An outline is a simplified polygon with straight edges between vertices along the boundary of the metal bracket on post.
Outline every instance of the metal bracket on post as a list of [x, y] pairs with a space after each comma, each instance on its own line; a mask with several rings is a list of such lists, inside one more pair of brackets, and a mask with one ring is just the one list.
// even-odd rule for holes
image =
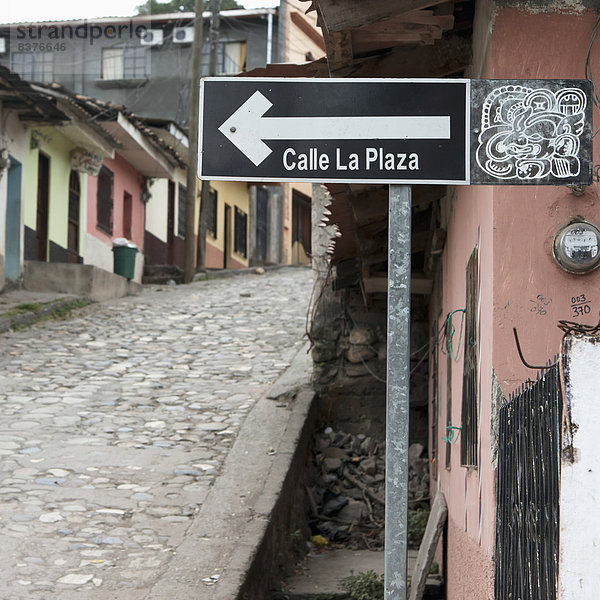
[[410, 329], [411, 220], [411, 187], [403, 185], [389, 185], [388, 253], [387, 380], [386, 454], [385, 557], [385, 600], [407, 600], [407, 526], [408, 480], [409, 410]]

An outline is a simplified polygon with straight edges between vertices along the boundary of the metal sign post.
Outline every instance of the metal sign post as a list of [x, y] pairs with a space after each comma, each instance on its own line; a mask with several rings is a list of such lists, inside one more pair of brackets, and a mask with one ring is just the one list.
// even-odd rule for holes
[[407, 596], [407, 526], [408, 480], [409, 410], [410, 328], [411, 219], [411, 186], [389, 185], [389, 205], [387, 345], [386, 467], [385, 542], [385, 600], [405, 600]]

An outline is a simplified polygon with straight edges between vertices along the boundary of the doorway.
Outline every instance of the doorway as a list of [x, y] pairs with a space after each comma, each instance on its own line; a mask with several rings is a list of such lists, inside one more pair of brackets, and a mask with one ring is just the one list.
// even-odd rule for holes
[[49, 206], [49, 193], [50, 163], [49, 158], [40, 152], [38, 156], [38, 179], [37, 200], [36, 223], [36, 260], [41, 261], [47, 261], [48, 255], [48, 228]]
[[256, 218], [254, 264], [264, 265], [267, 261], [268, 233], [268, 191], [264, 188], [256, 188]]
[[169, 179], [168, 186], [168, 204], [167, 227], [167, 264], [173, 265], [175, 261], [174, 244], [174, 234], [175, 212], [175, 183]]
[[133, 202], [132, 195], [126, 191], [124, 191], [123, 202], [123, 237], [130, 241], [132, 240], [133, 216]]
[[68, 236], [67, 263], [79, 263], [79, 238], [80, 216], [80, 177], [77, 171], [71, 169], [69, 180], [69, 196], [68, 219]]
[[5, 231], [5, 277], [12, 282], [17, 282], [21, 276], [21, 234], [22, 226], [21, 222], [22, 202], [21, 196], [22, 168], [22, 164], [10, 155], [10, 165], [7, 176], [7, 201]]
[[292, 201], [292, 264], [310, 264], [311, 246], [311, 199], [294, 190]]

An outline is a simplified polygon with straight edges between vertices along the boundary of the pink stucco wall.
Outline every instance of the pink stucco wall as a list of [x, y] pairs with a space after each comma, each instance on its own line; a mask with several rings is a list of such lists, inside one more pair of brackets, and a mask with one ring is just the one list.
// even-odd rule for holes
[[[576, 197], [565, 187], [497, 187], [494, 192], [494, 224], [497, 234], [497, 249], [494, 267], [495, 279], [494, 287], [495, 313], [494, 367], [505, 392], [509, 392], [532, 373], [522, 365], [515, 352], [512, 328], [517, 327], [526, 359], [532, 364], [543, 364], [558, 351], [562, 333], [555, 325], [560, 318], [596, 324], [600, 308], [600, 270], [585, 276], [571, 275], [558, 268], [552, 257], [552, 242], [559, 227], [578, 214], [600, 226], [599, 187], [593, 184], [580, 199]], [[597, 16], [594, 12], [578, 15], [535, 15], [507, 8], [498, 12], [488, 48], [488, 58], [483, 74], [484, 78], [583, 78], [587, 48]], [[583, 319], [572, 316], [571, 297], [582, 294], [591, 300], [591, 313]], [[600, 45], [596, 45], [592, 55], [595, 77], [600, 79]], [[548, 314], [540, 315], [535, 309], [538, 294], [552, 302], [544, 307]], [[596, 156], [599, 148], [596, 140], [594, 151]], [[599, 122], [595, 113], [595, 128]]]
[[[489, 427], [482, 429], [482, 438], [487, 439], [481, 446], [481, 464], [486, 466], [480, 471], [460, 467], [460, 441], [452, 446], [450, 470], [445, 469], [446, 444], [440, 439], [447, 434], [444, 429], [447, 421], [446, 396], [447, 367], [446, 354], [440, 352], [438, 374], [439, 401], [441, 405], [438, 410], [438, 443], [437, 470], [442, 490], [446, 497], [449, 509], [448, 563], [447, 584], [449, 593], [455, 593], [454, 598], [467, 598], [461, 593], [475, 586], [488, 586], [492, 565], [494, 534], [493, 530], [494, 516], [492, 508], [494, 501], [494, 489], [489, 446]], [[481, 405], [482, 423], [489, 423], [491, 407], [489, 396], [491, 385], [493, 306], [492, 272], [494, 267], [493, 188], [458, 188], [448, 228], [448, 236], [443, 257], [444, 282], [442, 288], [442, 308], [438, 323], [439, 328], [449, 312], [465, 307], [466, 279], [466, 266], [472, 252], [479, 242], [480, 249], [481, 297], [481, 370], [480, 387], [484, 401]], [[458, 360], [452, 363], [452, 424], [457, 426], [461, 423], [463, 355], [464, 338], [459, 343], [460, 313], [453, 318], [456, 328], [454, 353], [458, 353]], [[478, 563], [479, 568], [468, 575], [475, 580], [466, 583], [460, 572], [468, 562]], [[460, 569], [453, 563], [460, 559]], [[480, 505], [481, 509], [481, 536], [480, 531]], [[481, 598], [491, 597], [484, 594]]]
[[[521, 363], [515, 345], [512, 328], [517, 328], [526, 359], [533, 364], [544, 364], [559, 351], [562, 333], [557, 327], [558, 320], [564, 319], [596, 324], [600, 310], [600, 270], [584, 276], [571, 275], [561, 270], [552, 259], [552, 241], [560, 226], [579, 214], [600, 227], [599, 185], [594, 184], [578, 199], [564, 186], [499, 186], [493, 187], [475, 186], [457, 189], [443, 257], [443, 288], [441, 320], [451, 311], [465, 306], [465, 265], [481, 231], [481, 346], [480, 469], [467, 469], [459, 466], [460, 442], [453, 446], [450, 471], [445, 469], [445, 443], [441, 441], [446, 423], [446, 356], [440, 353], [438, 376], [439, 401], [437, 473], [449, 507], [447, 547], [447, 600], [492, 599], [495, 504], [495, 472], [491, 460], [491, 391], [493, 370], [506, 396], [535, 373]], [[533, 14], [513, 9], [497, 9], [481, 77], [505, 79], [546, 78], [583, 78], [586, 52], [597, 14]], [[460, 357], [453, 365], [452, 392], [452, 424], [460, 424], [462, 391], [462, 347]], [[586, 317], [575, 317], [571, 305], [571, 297], [583, 295], [590, 300], [591, 311]], [[600, 40], [591, 55], [595, 78], [600, 82]], [[432, 481], [433, 492], [438, 482]]]
[[115, 159], [104, 158], [104, 165], [114, 173], [113, 213], [113, 232], [111, 236], [97, 227], [97, 177], [88, 176], [87, 221], [87, 228], [88, 232], [106, 244], [112, 246], [112, 239], [119, 237], [124, 237], [123, 216], [124, 192], [129, 193], [132, 197], [132, 240], [138, 247], [143, 252], [145, 213], [145, 206], [141, 199], [141, 174], [119, 155], [115, 154]]

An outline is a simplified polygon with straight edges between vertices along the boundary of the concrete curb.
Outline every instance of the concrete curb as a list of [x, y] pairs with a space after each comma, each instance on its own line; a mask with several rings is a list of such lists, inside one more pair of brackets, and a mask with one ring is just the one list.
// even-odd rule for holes
[[73, 303], [80, 303], [91, 304], [90, 300], [79, 296], [72, 296], [44, 303], [39, 310], [31, 311], [22, 314], [6, 317], [0, 316], [0, 334], [5, 333], [16, 328], [28, 327], [46, 318], [61, 312], [66, 309], [73, 308]]
[[[264, 397], [257, 402], [247, 417], [227, 458], [223, 470], [208, 495], [198, 515], [186, 533], [185, 538], [157, 583], [144, 600], [189, 600], [195, 598], [206, 600], [234, 600], [238, 598], [263, 599], [262, 592], [249, 591], [252, 587], [248, 574], [258, 568], [265, 586], [271, 575], [265, 571], [271, 565], [261, 565], [259, 548], [264, 544], [272, 518], [284, 495], [283, 490], [286, 483], [297, 484], [290, 475], [293, 464], [304, 463], [302, 448], [307, 448], [315, 413], [314, 392], [308, 387], [302, 387], [290, 404], [277, 402]], [[305, 346], [299, 351], [290, 368], [298, 361], [305, 361], [306, 351]]]

